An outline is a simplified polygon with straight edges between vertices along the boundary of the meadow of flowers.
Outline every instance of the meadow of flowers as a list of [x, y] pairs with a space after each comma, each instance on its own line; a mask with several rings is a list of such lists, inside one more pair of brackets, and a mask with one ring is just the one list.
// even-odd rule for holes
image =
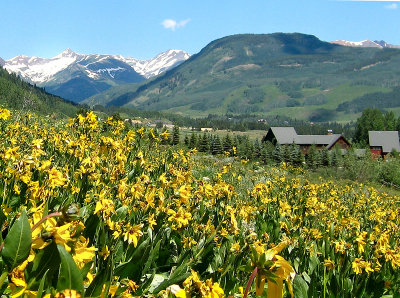
[[111, 117], [102, 122], [91, 112], [79, 115], [65, 123], [29, 114], [13, 115], [6, 109], [0, 109], [0, 192], [2, 196], [0, 215], [1, 233], [0, 292], [8, 297], [128, 297], [134, 296], [187, 297], [394, 297], [400, 296], [400, 199], [359, 184], [344, 186], [331, 182], [311, 183], [305, 179], [301, 170], [282, 165], [278, 168], [264, 168], [257, 164], [226, 156], [210, 157], [161, 144], [161, 140], [168, 137], [168, 132], [160, 134], [148, 127], [125, 127], [124, 123]]

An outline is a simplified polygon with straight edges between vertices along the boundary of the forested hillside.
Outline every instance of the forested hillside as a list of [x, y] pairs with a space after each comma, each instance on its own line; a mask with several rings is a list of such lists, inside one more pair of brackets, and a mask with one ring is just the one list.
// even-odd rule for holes
[[366, 107], [392, 108], [396, 114], [400, 111], [400, 102], [396, 88], [400, 85], [398, 70], [400, 66], [400, 49], [357, 48], [341, 46], [322, 41], [314, 36], [297, 33], [293, 34], [276, 33], [258, 35], [250, 34], [234, 35], [215, 40], [178, 67], [142, 84], [114, 88], [105, 93], [89, 99], [88, 104], [128, 106], [146, 110], [160, 110], [180, 113], [191, 116], [206, 116], [210, 114], [233, 114], [254, 113], [260, 115], [282, 115], [303, 120], [316, 121], [345, 121], [354, 120], [362, 113], [360, 107], [365, 101]]
[[39, 88], [23, 81], [14, 74], [10, 74], [0, 66], [0, 105], [11, 109], [28, 112], [29, 111], [38, 113], [38, 114], [59, 116], [63, 117], [68, 116], [73, 116], [79, 108], [72, 103], [61, 98], [47, 93], [43, 88]]

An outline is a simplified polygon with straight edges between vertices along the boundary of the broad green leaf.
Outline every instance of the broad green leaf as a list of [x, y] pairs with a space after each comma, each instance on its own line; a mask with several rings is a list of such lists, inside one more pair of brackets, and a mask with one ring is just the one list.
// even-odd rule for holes
[[20, 217], [15, 221], [5, 239], [2, 254], [3, 259], [11, 271], [12, 269], [16, 267], [24, 261], [29, 255], [31, 247], [32, 242], [31, 235], [31, 228], [24, 208]]
[[161, 244], [161, 240], [159, 240], [156, 244], [155, 246], [150, 253], [150, 254], [147, 260], [143, 270], [142, 273], [142, 275], [147, 273], [147, 272], [151, 267], [151, 266], [156, 258], [158, 257]]
[[139, 289], [135, 293], [135, 295], [140, 296], [144, 294], [142, 293], [152, 292], [152, 290], [153, 290], [167, 277], [160, 274], [155, 274], [156, 271], [154, 269], [152, 274], [146, 274], [146, 278], [144, 282], [140, 285]]
[[191, 273], [186, 271], [188, 271], [189, 267], [185, 264], [187, 263], [183, 263], [183, 264], [176, 268], [175, 270], [168, 279], [164, 280], [153, 292], [153, 294], [156, 294], [161, 291], [165, 289], [169, 286], [180, 282], [184, 280], [189, 276], [191, 275]]
[[295, 280], [294, 278], [293, 284], [294, 296], [297, 298], [307, 298], [308, 296], [308, 290], [309, 286], [308, 285], [300, 275], [296, 275]]
[[144, 266], [144, 260], [147, 260], [151, 250], [151, 246], [150, 239], [148, 238], [140, 244], [134, 251], [130, 260], [117, 266], [115, 269], [114, 274], [115, 276], [119, 276], [120, 278], [124, 278], [128, 277], [134, 280], [141, 275], [140, 268]]
[[315, 269], [319, 264], [320, 262], [318, 258], [319, 257], [313, 256], [311, 258], [310, 256], [309, 267], [309, 274], [312, 274]]
[[49, 271], [48, 269], [43, 276], [40, 283], [37, 293], [36, 298], [41, 298], [42, 296], [43, 291], [44, 289], [44, 285], [47, 275]]
[[104, 285], [107, 279], [107, 274], [103, 271], [99, 272], [98, 272], [93, 280], [87, 289], [85, 293], [85, 297], [99, 297], [101, 294], [103, 285]]
[[83, 294], [84, 290], [83, 289], [83, 281], [81, 273], [79, 269], [76, 265], [71, 255], [65, 250], [63, 246], [57, 244], [57, 249], [58, 249], [61, 261], [61, 265], [57, 285], [57, 290], [73, 289]]
[[41, 279], [44, 274], [48, 272], [49, 276], [52, 276], [58, 272], [60, 264], [60, 257], [58, 252], [57, 245], [53, 242], [45, 248], [41, 250], [36, 254], [33, 264], [31, 276], [37, 280]]

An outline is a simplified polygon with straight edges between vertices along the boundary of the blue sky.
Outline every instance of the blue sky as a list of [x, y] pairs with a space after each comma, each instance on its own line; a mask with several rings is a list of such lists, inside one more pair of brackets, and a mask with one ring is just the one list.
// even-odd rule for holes
[[0, 42], [0, 57], [8, 59], [21, 54], [29, 56], [52, 57], [68, 48], [80, 53], [120, 54], [141, 59], [148, 59], [168, 49], [182, 49], [192, 54], [196, 53], [213, 40], [229, 35], [240, 33], [298, 32], [312, 34], [325, 41], [341, 39], [356, 41], [367, 39], [377, 39], [400, 45], [400, 1], [363, 1], [309, 0], [229, 0], [202, 0], [198, 1], [182, 0], [157, 1], [147, 0], [138, 1], [130, 0], [2, 0], [0, 14], [1, 35]]

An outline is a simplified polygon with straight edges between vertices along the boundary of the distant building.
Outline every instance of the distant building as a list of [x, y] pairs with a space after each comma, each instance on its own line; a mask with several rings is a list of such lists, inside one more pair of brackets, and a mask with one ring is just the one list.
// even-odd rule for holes
[[265, 136], [262, 140], [264, 142], [269, 141], [275, 145], [278, 143], [281, 145], [287, 145], [296, 144], [300, 146], [303, 152], [303, 153], [307, 153], [309, 149], [313, 145], [315, 145], [317, 149], [325, 149], [330, 150], [336, 146], [337, 146], [341, 149], [347, 149], [350, 147], [350, 143], [345, 139], [343, 135], [339, 134], [334, 134], [330, 132], [326, 135], [298, 135], [293, 127], [271, 127]]
[[373, 156], [380, 156], [384, 158], [390, 153], [395, 150], [400, 152], [400, 148], [399, 133], [398, 131], [369, 131], [369, 140], [370, 150]]
[[209, 132], [213, 131], [213, 128], [201, 128], [200, 130], [203, 132]]

